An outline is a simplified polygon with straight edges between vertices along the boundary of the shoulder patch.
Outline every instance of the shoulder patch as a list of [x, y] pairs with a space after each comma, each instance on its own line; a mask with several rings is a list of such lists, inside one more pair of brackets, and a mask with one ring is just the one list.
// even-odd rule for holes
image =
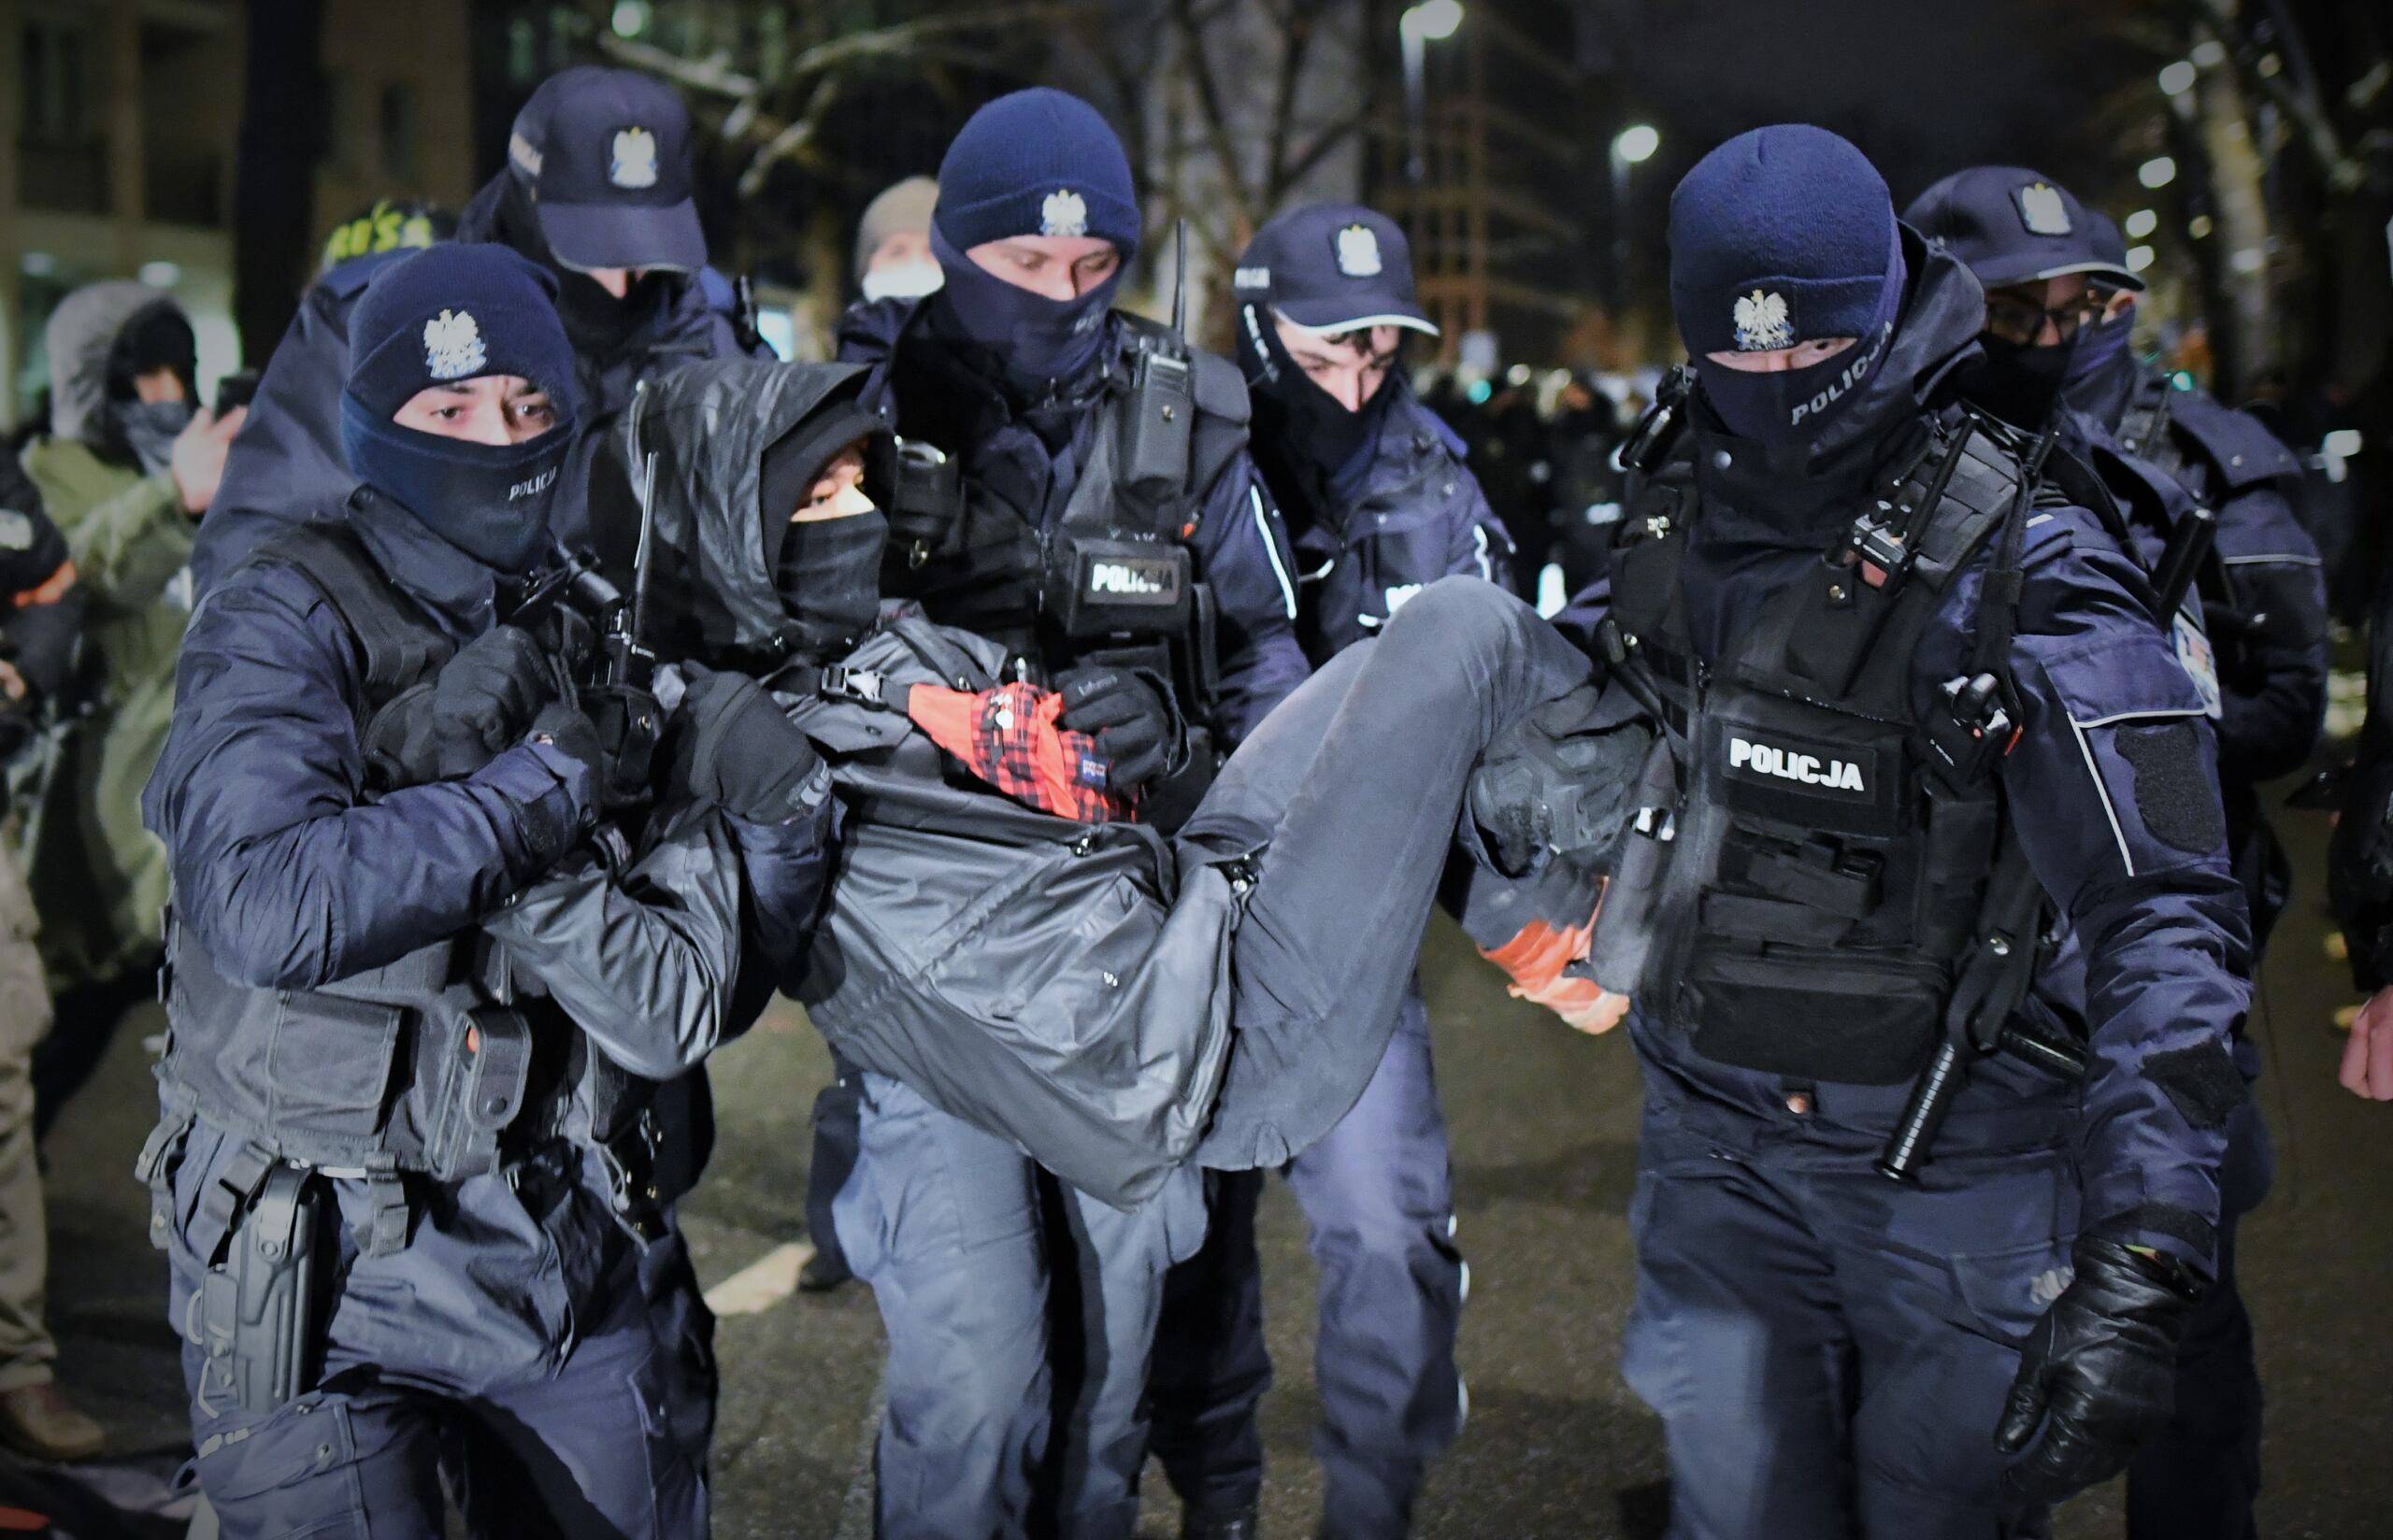
[[2121, 724], [2113, 737], [2119, 753], [2133, 772], [2133, 799], [2145, 830], [2171, 848], [2187, 854], [2203, 855], [2217, 849], [2227, 835], [2219, 800], [2202, 768], [2206, 757], [2201, 739], [2188, 720]]
[[2195, 620], [2182, 609], [2171, 618], [2171, 635], [2176, 658], [2202, 699], [2206, 715], [2215, 721], [2223, 717], [2223, 693], [2218, 676], [2215, 652], [2210, 639]]

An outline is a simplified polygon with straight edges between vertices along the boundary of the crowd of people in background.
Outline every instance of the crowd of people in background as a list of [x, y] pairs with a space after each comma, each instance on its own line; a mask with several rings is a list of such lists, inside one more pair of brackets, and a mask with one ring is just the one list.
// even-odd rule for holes
[[[101, 282], [68, 294], [45, 333], [48, 403], [0, 462], [0, 740], [10, 753], [8, 860], [0, 863], [0, 1442], [21, 1455], [71, 1462], [99, 1453], [107, 1434], [53, 1380], [37, 1139], [92, 1072], [118, 1022], [172, 962], [178, 979], [210, 978], [228, 1029], [195, 1052], [182, 1017], [166, 1113], [141, 1162], [171, 1246], [200, 1479], [236, 1533], [284, 1533], [332, 1501], [309, 1484], [332, 1471], [379, 1513], [415, 1513], [438, 1533], [437, 1450], [392, 1461], [429, 1400], [499, 1409], [521, 1485], [487, 1482], [455, 1499], [488, 1533], [543, 1532], [590, 1514], [652, 1516], [660, 1533], [703, 1533], [711, 1364], [669, 1213], [703, 1158], [654, 1128], [705, 1128], [703, 1076], [684, 1075], [732, 1025], [692, 1008], [661, 1046], [619, 1049], [657, 1084], [619, 1128], [585, 1130], [592, 1171], [530, 1163], [444, 1182], [442, 1206], [394, 1195], [415, 1150], [342, 1123], [340, 1085], [310, 1117], [279, 1105], [280, 1090], [243, 1085], [240, 1056], [297, 1040], [251, 997], [314, 999], [347, 966], [395, 970], [418, 953], [386, 938], [342, 934], [351, 907], [322, 889], [369, 877], [444, 912], [413, 863], [478, 898], [545, 873], [606, 802], [582, 719], [519, 710], [528, 665], [494, 649], [489, 615], [555, 548], [645, 578], [658, 484], [741, 488], [769, 505], [764, 571], [683, 581], [751, 583], [812, 649], [806, 698], [910, 653], [922, 733], [1015, 800], [1075, 810], [1200, 804], [1213, 763], [1323, 677], [1371, 689], [1346, 653], [1440, 578], [1503, 585], [1601, 656], [1618, 608], [1615, 548], [1654, 560], [1656, 418], [1734, 398], [1781, 364], [1477, 376], [1433, 365], [1401, 228], [1351, 204], [1291, 210], [1258, 232], [1239, 277], [1236, 367], [1111, 307], [1143, 230], [1111, 131], [1059, 93], [1027, 93], [985, 108], [951, 150], [939, 180], [915, 177], [864, 211], [840, 340], [848, 370], [776, 374], [732, 287], [710, 267], [692, 201], [692, 126], [670, 90], [632, 71], [577, 68], [543, 83], [516, 121], [507, 164], [455, 215], [394, 204], [338, 227], [287, 335], [246, 340], [262, 368], [203, 398], [193, 330], [172, 297], [135, 282]], [[1273, 1146], [1311, 1105], [1261, 1120], [1238, 1157], [1159, 1165], [1139, 1205], [1090, 1199], [1028, 1144], [892, 1071], [836, 996], [809, 998], [833, 1044], [837, 1078], [815, 1105], [805, 1288], [872, 1287], [891, 1336], [886, 1420], [878, 1452], [881, 1533], [1018, 1533], [1044, 1504], [1059, 1533], [1127, 1535], [1151, 1451], [1200, 1540], [1252, 1540], [1262, 1472], [1255, 1410], [1268, 1369], [1253, 1234], [1257, 1171], [1282, 1167], [1322, 1262], [1325, 1534], [1404, 1533], [1427, 1467], [1460, 1426], [1454, 1341], [1464, 1286], [1418, 980], [1377, 977], [1394, 1020], [1360, 1058], [1333, 1128]], [[374, 562], [442, 614], [455, 655], [413, 684], [422, 717], [393, 720], [389, 755], [326, 734], [292, 750], [323, 806], [423, 809], [417, 791], [465, 785], [481, 798], [413, 826], [468, 853], [341, 849], [251, 876], [251, 851], [284, 836], [273, 809], [299, 795], [248, 745], [192, 713], [194, 688], [237, 720], [279, 689], [275, 654], [323, 620], [261, 577], [325, 524], [363, 535]], [[773, 739], [770, 767], [738, 745], [766, 741], [759, 695], [729, 682], [760, 639], [695, 609], [680, 737], [649, 745], [723, 817], [634, 846], [663, 888], [689, 848], [714, 852], [747, 875], [730, 896], [673, 892], [801, 930], [834, 836], [818, 747], [886, 731], [885, 713]], [[2093, 361], [2093, 338], [2124, 358], [2138, 282], [2101, 245], [2099, 215], [2044, 186], [2084, 257], [2014, 261], [2002, 219], [2025, 170], [1987, 168], [1908, 209], [1867, 272], [1820, 279], [1851, 288], [1850, 338], [1883, 321], [1908, 368], [1922, 283], [1995, 296], [1946, 339]], [[2336, 619], [2358, 628], [2385, 598], [2393, 421], [2382, 402], [2277, 379], [2250, 382], [2249, 417], [2288, 457], [2271, 481]], [[338, 1192], [347, 1304], [314, 1352], [332, 1385], [346, 1365], [401, 1365], [371, 1390], [330, 1398], [298, 1367], [278, 1399], [230, 1369], [215, 1283], [275, 1189], [267, 1147]], [[1083, 517], [1073, 478], [1120, 474], [1125, 485], [1167, 484], [1187, 528], [1162, 542], [1192, 554], [1156, 583], [1203, 580], [1209, 608], [1189, 633], [1104, 626], [1059, 644], [995, 510], [1060, 529]], [[1098, 769], [1060, 790], [1008, 760], [1003, 727], [931, 725], [922, 705], [942, 687], [997, 692], [1007, 658], [1037, 660], [1047, 725]], [[2214, 1230], [2156, 1199], [2113, 1251], [2079, 1250], [2078, 1276], [2137, 1298], [2220, 1281]], [[1508, 928], [1474, 938], [1522, 991], [1589, 1031], [1627, 1008], [1612, 980], [1564, 966], [1590, 962], [1584, 893], [1523, 929], [1566, 949], [1524, 962]], [[1748, 1494], [1753, 1411], [1657, 1391], [1683, 1479]], [[1074, 379], [1163, 378], [1196, 425], [1133, 481], [1141, 441], [1108, 428]], [[1080, 1291], [1105, 1304], [1065, 1356], [1081, 1363], [1078, 1399], [1050, 1397], [1047, 1291], [1056, 1269], [1078, 1269]], [[910, 523], [909, 478], [971, 460], [957, 501], [988, 525], [954, 549]], [[2061, 437], [2091, 464], [2142, 463], [2123, 393], [2107, 421]], [[1744, 319], [1705, 356], [1792, 354], [1831, 336]], [[2357, 853], [2344, 915], [2356, 927], [2393, 909], [2393, 860]], [[2393, 1099], [2393, 1022], [2365, 1018], [2348, 1082]], [[1790, 142], [1855, 191], [1856, 219], [1884, 193], [1850, 147]], [[273, 1415], [294, 1401], [338, 1408], [346, 1454]], [[1735, 1290], [1649, 1232], [1683, 1299]], [[703, 413], [780, 414], [736, 460], [733, 430], [693, 430]], [[856, 544], [861, 490], [897, 487], [883, 539]], [[2099, 1477], [2100, 1458], [2039, 1471], [2043, 1501]], [[1679, 217], [1698, 238], [1762, 243], [1690, 202]], [[2269, 733], [2300, 751], [2228, 787], [2263, 781], [2306, 759], [2315, 721]], [[494, 517], [533, 491], [547, 522], [500, 540]], [[1267, 1096], [1233, 1073], [1211, 1137]], [[2252, 914], [2282, 901], [2282, 874], [2240, 871]], [[365, 793], [390, 763], [466, 768]], [[2164, 368], [2140, 367], [2156, 400], [2207, 400]], [[580, 1373], [632, 1378], [638, 1394], [609, 1411]], [[876, 601], [912, 599], [936, 626], [876, 621]], [[380, 698], [374, 645], [361, 641], [353, 694]], [[1117, 533], [1095, 559], [1134, 563], [1148, 548]], [[2169, 1095], [2199, 1104], [2234, 1089], [2194, 1077]], [[540, 1438], [589, 1456], [545, 1471]], [[1695, 466], [1669, 496], [1720, 494]], [[609, 1198], [569, 1225], [578, 1183]], [[823, 573], [855, 576], [863, 600], [818, 585]], [[2223, 506], [2243, 485], [2228, 475], [2200, 489]], [[687, 550], [724, 549], [693, 514]], [[733, 982], [688, 963], [693, 995]], [[508, 724], [451, 744], [455, 721]]]

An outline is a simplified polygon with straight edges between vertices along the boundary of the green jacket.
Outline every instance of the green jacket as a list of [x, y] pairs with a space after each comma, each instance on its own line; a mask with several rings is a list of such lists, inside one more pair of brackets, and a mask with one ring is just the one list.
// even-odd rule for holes
[[141, 824], [140, 796], [163, 748], [171, 715], [176, 662], [189, 614], [188, 579], [182, 578], [196, 531], [170, 478], [110, 464], [79, 441], [44, 438], [26, 448], [22, 462], [68, 546], [86, 598], [87, 675], [99, 680], [96, 708], [68, 730], [47, 776], [43, 799], [25, 830], [27, 875], [42, 921], [38, 943], [53, 991], [106, 980], [153, 960], [169, 888], [165, 852]]

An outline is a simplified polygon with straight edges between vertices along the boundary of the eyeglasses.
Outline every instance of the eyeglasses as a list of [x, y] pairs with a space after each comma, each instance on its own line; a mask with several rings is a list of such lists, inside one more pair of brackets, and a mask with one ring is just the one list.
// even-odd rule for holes
[[2053, 328], [2057, 342], [2069, 342], [2081, 328], [2099, 319], [2103, 308], [2103, 296], [2090, 291], [2057, 307], [2048, 309], [2026, 301], [2005, 296], [1989, 296], [1986, 303], [1985, 332], [2001, 340], [2017, 345], [2034, 345], [2042, 338], [2047, 324]]

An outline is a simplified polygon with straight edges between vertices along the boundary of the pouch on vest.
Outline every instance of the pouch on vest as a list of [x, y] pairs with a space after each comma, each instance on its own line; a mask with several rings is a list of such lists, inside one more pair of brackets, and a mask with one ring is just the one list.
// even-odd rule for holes
[[530, 1026], [521, 1014], [506, 1007], [484, 1005], [449, 1021], [443, 1029], [449, 1039], [438, 1055], [430, 1125], [425, 1132], [425, 1164], [433, 1176], [445, 1182], [488, 1174], [499, 1167], [499, 1136], [521, 1110], [530, 1073], [533, 1047]]
[[1042, 606], [1068, 637], [1082, 638], [1123, 635], [1170, 635], [1185, 631], [1193, 601], [1193, 561], [1187, 547], [1153, 540], [1112, 538], [1073, 534], [1061, 540], [1045, 574]]
[[204, 1356], [201, 1399], [212, 1390], [229, 1393], [250, 1415], [265, 1416], [301, 1395], [311, 1382], [322, 1303], [318, 1287], [318, 1248], [328, 1233], [325, 1189], [307, 1168], [280, 1162], [271, 1166], [192, 1302], [195, 1317], [186, 1333]]

